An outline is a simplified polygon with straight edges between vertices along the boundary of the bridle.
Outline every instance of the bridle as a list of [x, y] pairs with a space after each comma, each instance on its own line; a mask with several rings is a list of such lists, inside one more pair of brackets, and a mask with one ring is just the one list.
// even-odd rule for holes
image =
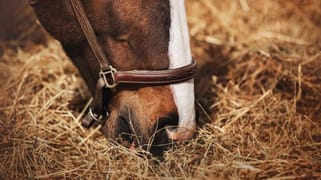
[[[143, 70], [121, 71], [118, 70], [113, 67], [111, 62], [106, 55], [96, 36], [92, 26], [87, 16], [83, 6], [80, 0], [70, 0], [71, 5], [75, 16], [81, 28], [92, 51], [100, 67], [99, 78], [97, 82], [94, 99], [89, 110], [88, 117], [84, 118], [82, 125], [87, 128], [91, 127], [93, 125], [104, 124], [108, 116], [108, 112], [106, 112], [107, 106], [108, 96], [110, 89], [115, 88], [119, 84], [130, 84], [153, 85], [165, 85], [179, 83], [184, 82], [194, 77], [197, 71], [196, 63], [194, 59], [191, 64], [178, 68], [174, 69], [162, 70]], [[30, 0], [34, 5], [37, 1]]]

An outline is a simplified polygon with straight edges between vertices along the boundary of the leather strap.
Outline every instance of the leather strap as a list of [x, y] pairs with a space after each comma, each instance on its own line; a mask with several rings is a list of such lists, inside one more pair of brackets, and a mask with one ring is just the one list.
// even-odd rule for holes
[[104, 52], [96, 36], [92, 26], [87, 16], [83, 6], [80, 0], [70, 0], [72, 8], [73, 8], [74, 15], [75, 15], [88, 42], [99, 64], [101, 69], [104, 70], [109, 70], [110, 61]]
[[116, 83], [140, 84], [153, 84], [157, 85], [164, 84], [170, 84], [183, 82], [193, 78], [197, 71], [197, 65], [195, 60], [192, 60], [194, 61], [190, 64], [186, 66], [180, 68], [164, 70], [156, 71], [157, 70], [149, 71], [142, 71], [144, 70], [136, 71], [123, 71], [115, 72], [114, 74]]
[[95, 96], [92, 103], [88, 113], [86, 117], [82, 119], [82, 126], [88, 128], [92, 126], [93, 125], [103, 124], [105, 119], [108, 117], [108, 112], [106, 112], [108, 99], [107, 100], [108, 96], [108, 90], [104, 89], [105, 85], [103, 80], [101, 79], [99, 79], [97, 83], [96, 88]]

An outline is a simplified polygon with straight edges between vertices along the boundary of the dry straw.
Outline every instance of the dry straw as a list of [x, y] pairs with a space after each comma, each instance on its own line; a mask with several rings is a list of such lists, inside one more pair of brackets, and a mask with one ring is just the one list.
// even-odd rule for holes
[[236, 0], [226, 1], [204, 0], [187, 0], [193, 54], [199, 62], [201, 71], [196, 79], [196, 93], [201, 125], [197, 137], [185, 145], [171, 149], [165, 154], [164, 161], [159, 162], [144, 156], [139, 156], [121, 145], [105, 139], [97, 129], [87, 130], [80, 126], [79, 121], [90, 98], [85, 85], [57, 42], [49, 38], [47, 45], [35, 45], [29, 42], [10, 42], [2, 43], [3, 54], [0, 59], [0, 179], [76, 179], [201, 179], [298, 179], [302, 178], [317, 179], [321, 177], [321, 43], [321, 0], [277, 0], [273, 1], [259, 0]]

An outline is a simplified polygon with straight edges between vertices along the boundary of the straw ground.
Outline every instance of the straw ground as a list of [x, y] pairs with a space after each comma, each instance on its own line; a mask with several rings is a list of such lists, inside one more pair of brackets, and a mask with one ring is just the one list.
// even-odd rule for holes
[[321, 38], [321, 0], [277, 0], [273, 1], [257, 0], [236, 0], [226, 1], [204, 0], [188, 0], [187, 4], [193, 53], [200, 65], [200, 72], [196, 80], [196, 92], [198, 109], [200, 116], [200, 126], [196, 137], [185, 145], [174, 147], [165, 154], [163, 162], [137, 154], [116, 143], [105, 139], [97, 129], [87, 130], [82, 128], [79, 123], [90, 97], [85, 84], [56, 41], [49, 37], [46, 45], [34, 44], [28, 41], [13, 41], [1, 43], [0, 74], [0, 179], [72, 179], [76, 178], [87, 179], [209, 179], [217, 178], [222, 179], [317, 179], [321, 177]]

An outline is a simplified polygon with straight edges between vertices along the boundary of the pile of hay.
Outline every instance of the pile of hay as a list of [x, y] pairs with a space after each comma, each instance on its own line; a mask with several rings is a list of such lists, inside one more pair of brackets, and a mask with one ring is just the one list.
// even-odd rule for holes
[[1, 44], [2, 50], [0, 61], [0, 179], [59, 179], [63, 178], [104, 179], [186, 178], [207, 179], [213, 178], [232, 179], [252, 179], [257, 178], [288, 179], [303, 178], [316, 179], [321, 177], [321, 32], [321, 0], [285, 0], [281, 1], [249, 0], [226, 1], [188, 0], [187, 4], [193, 53], [200, 64], [200, 72], [196, 80], [196, 92], [201, 125], [197, 137], [184, 146], [176, 147], [166, 152], [163, 162], [135, 154], [117, 143], [106, 140], [97, 129], [87, 130], [80, 126], [79, 121], [89, 97], [85, 84], [56, 41], [49, 39], [47, 45], [36, 45], [29, 42], [7, 42]]

